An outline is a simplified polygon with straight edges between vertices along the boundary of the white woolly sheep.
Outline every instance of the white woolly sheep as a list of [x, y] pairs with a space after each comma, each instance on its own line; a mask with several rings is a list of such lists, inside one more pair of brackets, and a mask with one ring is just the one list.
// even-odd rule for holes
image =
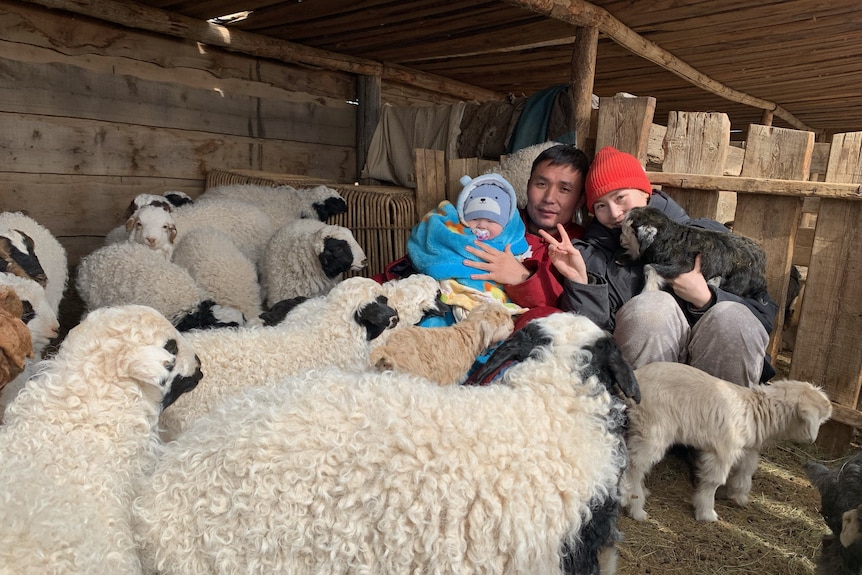
[[356, 277], [344, 281], [327, 295], [305, 301], [295, 309], [302, 314], [301, 308], [314, 309], [312, 322], [285, 321], [274, 327], [214, 330], [187, 334], [200, 356], [205, 377], [193, 396], [181, 400], [162, 419], [166, 439], [175, 438], [192, 423], [207, 413], [222, 400], [250, 387], [271, 385], [284, 377], [317, 367], [333, 365], [346, 369], [362, 370], [368, 366], [369, 342], [398, 321], [396, 313], [386, 302], [381, 286], [371, 279]]
[[272, 306], [277, 302], [299, 296], [312, 297], [328, 293], [343, 277], [344, 272], [362, 269], [366, 264], [366, 256], [349, 229], [309, 219], [301, 219], [288, 223], [273, 234], [266, 247], [260, 267], [260, 279], [267, 306]]
[[46, 293], [46, 297], [55, 315], [59, 315], [59, 306], [66, 288], [69, 274], [67, 257], [65, 249], [49, 230], [30, 217], [18, 212], [2, 212], [0, 216], [0, 230], [17, 230], [25, 234], [32, 239], [34, 252], [46, 276], [46, 281], [43, 285]]
[[610, 377], [630, 392], [637, 384], [617, 348], [612, 357], [595, 350], [600, 340], [613, 347], [608, 335], [586, 319], [565, 313], [536, 320], [515, 335], [531, 335], [533, 345], [517, 344], [527, 359], [507, 370], [498, 386], [439, 386], [422, 378], [390, 372], [349, 373], [331, 368], [310, 371], [272, 387], [249, 390], [223, 403], [171, 444], [135, 503], [136, 531], [148, 567], [164, 575], [250, 573], [561, 573], [566, 562], [561, 552], [566, 544], [578, 545], [581, 528], [590, 521], [593, 505], [614, 493], [626, 456], [620, 430], [624, 417], [623, 404], [607, 391]]
[[173, 262], [188, 271], [193, 280], [215, 301], [222, 305], [238, 309], [243, 313], [249, 326], [261, 325], [261, 289], [258, 279], [257, 268], [226, 234], [213, 228], [202, 227], [193, 230], [184, 235], [174, 248]]
[[22, 303], [23, 312], [21, 319], [27, 326], [31, 335], [33, 353], [36, 359], [41, 358], [43, 352], [50, 342], [58, 336], [59, 324], [56, 313], [47, 298], [47, 294], [44, 288], [35, 281], [7, 273], [0, 273], [0, 285], [15, 292]]
[[173, 212], [177, 231], [177, 242], [187, 233], [197, 228], [206, 227], [214, 228], [225, 233], [244, 254], [256, 265], [261, 258], [267, 243], [276, 229], [270, 216], [263, 210], [247, 202], [227, 199], [199, 199], [193, 203], [176, 208]]
[[210, 316], [207, 321], [189, 327], [240, 325], [245, 323], [241, 313], [226, 306], [214, 305], [208, 294], [198, 286], [185, 269], [167, 260], [159, 253], [137, 243], [123, 242], [102, 247], [82, 258], [79, 264], [76, 285], [78, 291], [88, 310], [106, 306], [129, 304], [138, 304], [152, 307], [164, 315], [183, 331], [188, 327], [180, 327], [188, 315], [197, 318], [201, 314]]
[[298, 189], [287, 185], [273, 187], [250, 184], [231, 184], [210, 188], [204, 192], [200, 198], [207, 199], [219, 198], [245, 201], [251, 203], [264, 210], [272, 218], [276, 228], [280, 228], [289, 222], [299, 219], [314, 219], [325, 222], [329, 217], [347, 212], [347, 204], [337, 191], [324, 185]]
[[802, 442], [814, 442], [820, 427], [831, 415], [831, 402], [820, 389], [807, 382], [783, 380], [747, 388], [719, 379], [688, 365], [670, 362], [656, 362], [635, 370], [642, 394], [641, 404], [630, 408], [627, 439], [630, 461], [621, 485], [623, 504], [635, 520], [646, 519], [644, 508], [647, 493], [643, 485], [644, 478], [672, 444], [682, 444], [698, 449], [698, 482], [693, 498], [696, 520], [717, 521], [714, 503], [716, 489], [726, 483], [728, 497], [740, 506], [747, 505], [753, 475], [757, 468], [760, 450], [771, 440], [786, 439]]
[[483, 353], [492, 345], [509, 337], [515, 328], [511, 315], [504, 306], [491, 302], [485, 302], [476, 307], [461, 321], [447, 327], [427, 328], [414, 325], [391, 331], [384, 345], [374, 346], [370, 353], [369, 363], [379, 371], [390, 370], [422, 376], [443, 385], [460, 384], [465, 380], [477, 357]]
[[131, 504], [140, 480], [154, 465], [160, 445], [155, 428], [161, 409], [200, 380], [200, 369], [193, 350], [167, 320], [150, 307], [132, 306], [97, 310], [69, 332], [54, 359], [43, 362], [43, 367], [7, 409], [0, 439], [0, 571], [17, 575], [142, 573], [131, 525]]
[[857, 453], [835, 470], [831, 470], [819, 462], [809, 461], [804, 466], [805, 473], [820, 495], [821, 503], [821, 515], [832, 533], [823, 538], [822, 548], [817, 560], [818, 575], [858, 575], [862, 569], [862, 534], [860, 534], [860, 513], [862, 506], [862, 454]]
[[166, 259], [171, 259], [177, 234], [175, 222], [170, 207], [165, 207], [161, 205], [147, 205], [140, 208], [126, 221], [125, 228], [128, 234], [129, 241], [135, 242], [162, 253]]
[[518, 207], [525, 208], [527, 201], [527, 189], [533, 163], [540, 153], [546, 149], [559, 144], [558, 142], [549, 141], [536, 144], [516, 151], [502, 159], [500, 165], [485, 173], [497, 173], [504, 177], [513, 187], [516, 192]]

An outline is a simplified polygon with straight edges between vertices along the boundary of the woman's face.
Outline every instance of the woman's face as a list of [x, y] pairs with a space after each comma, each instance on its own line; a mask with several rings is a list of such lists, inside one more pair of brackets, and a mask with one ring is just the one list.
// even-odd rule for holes
[[593, 203], [593, 212], [596, 219], [603, 225], [608, 228], [619, 228], [629, 210], [635, 207], [647, 206], [649, 195], [641, 190], [630, 188], [625, 188], [610, 192], [601, 197]]

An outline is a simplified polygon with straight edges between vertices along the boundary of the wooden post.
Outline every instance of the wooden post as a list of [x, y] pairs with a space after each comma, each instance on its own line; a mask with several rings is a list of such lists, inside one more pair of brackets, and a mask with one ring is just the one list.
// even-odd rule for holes
[[761, 124], [767, 126], [772, 126], [773, 118], [774, 118], [774, 114], [772, 110], [764, 110], [762, 114]]
[[[764, 194], [739, 194], [733, 232], [750, 237], [761, 244], [770, 256], [767, 260], [767, 281], [768, 291], [779, 307], [768, 350], [774, 361], [778, 353], [784, 321], [783, 316], [792, 259], [792, 252], [796, 237], [802, 206], [802, 197], [777, 197]], [[759, 125], [750, 125], [741, 175], [751, 177], [778, 178], [792, 180], [807, 180], [809, 172], [814, 142], [814, 133]]]
[[[862, 284], [859, 280], [862, 275], [862, 237], [858, 232], [862, 223], [862, 203], [835, 199], [821, 198], [798, 332], [790, 374], [792, 378], [810, 381], [823, 386], [832, 400], [840, 405], [857, 408], [862, 384], [862, 348], [858, 344], [859, 335], [862, 331]], [[836, 134], [833, 139], [825, 176], [827, 182], [862, 183], [862, 132]], [[831, 441], [828, 435], [823, 441]], [[835, 434], [843, 433], [836, 429]]]
[[572, 71], [570, 84], [575, 113], [575, 123], [576, 145], [580, 150], [585, 150], [590, 131], [592, 100], [598, 40], [598, 27], [577, 27], [573, 51]]
[[[371, 140], [380, 118], [381, 110], [381, 78], [377, 76], [358, 75], [357, 80], [357, 92], [358, 106], [356, 127], [357, 131], [356, 142], [357, 174], [361, 174], [364, 169]], [[366, 178], [359, 181], [363, 184], [375, 185], [379, 183], [376, 179]]]
[[596, 152], [607, 146], [612, 146], [619, 150], [633, 155], [639, 159], [642, 165], [646, 165], [650, 131], [655, 110], [656, 102], [655, 98], [649, 97], [641, 97], [633, 98], [621, 97], [600, 98], [596, 139]]
[[445, 152], [441, 150], [425, 149], [414, 149], [413, 153], [416, 176], [416, 216], [420, 220], [430, 211], [437, 208], [440, 202], [447, 199], [446, 189], [447, 183], [445, 160]]
[[[730, 146], [730, 121], [728, 115], [721, 113], [693, 112], [670, 112], [667, 129], [663, 143], [664, 154], [663, 171], [710, 175], [722, 175]], [[717, 218], [719, 192], [715, 191], [694, 192], [686, 190], [663, 187], [686, 211], [692, 217]]]

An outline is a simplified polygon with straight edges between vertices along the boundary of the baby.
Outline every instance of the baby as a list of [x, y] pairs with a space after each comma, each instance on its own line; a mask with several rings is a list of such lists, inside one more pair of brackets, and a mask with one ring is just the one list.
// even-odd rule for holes
[[463, 263], [465, 259], [479, 261], [464, 248], [479, 240], [501, 251], [509, 245], [513, 254], [522, 258], [528, 255], [529, 247], [524, 237], [525, 227], [517, 209], [517, 197], [510, 183], [498, 174], [485, 174], [474, 179], [467, 176], [461, 178], [462, 190], [455, 205], [447, 201], [441, 202], [437, 209], [430, 212], [413, 229], [407, 243], [408, 256], [418, 272], [429, 275], [440, 281], [443, 301], [454, 307], [455, 320], [460, 319], [481, 301], [495, 300], [504, 304], [513, 315], [526, 311], [510, 301], [501, 285], [485, 280], [474, 280], [469, 277], [476, 271]]

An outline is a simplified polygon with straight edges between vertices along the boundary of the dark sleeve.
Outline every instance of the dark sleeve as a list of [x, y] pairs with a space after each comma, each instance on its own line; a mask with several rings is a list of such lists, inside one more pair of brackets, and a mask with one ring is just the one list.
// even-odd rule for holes
[[559, 299], [559, 306], [562, 310], [575, 312], [590, 319], [603, 329], [613, 332], [614, 322], [611, 314], [608, 284], [603, 278], [588, 272], [589, 284], [582, 284], [565, 279], [563, 285], [563, 291]]

